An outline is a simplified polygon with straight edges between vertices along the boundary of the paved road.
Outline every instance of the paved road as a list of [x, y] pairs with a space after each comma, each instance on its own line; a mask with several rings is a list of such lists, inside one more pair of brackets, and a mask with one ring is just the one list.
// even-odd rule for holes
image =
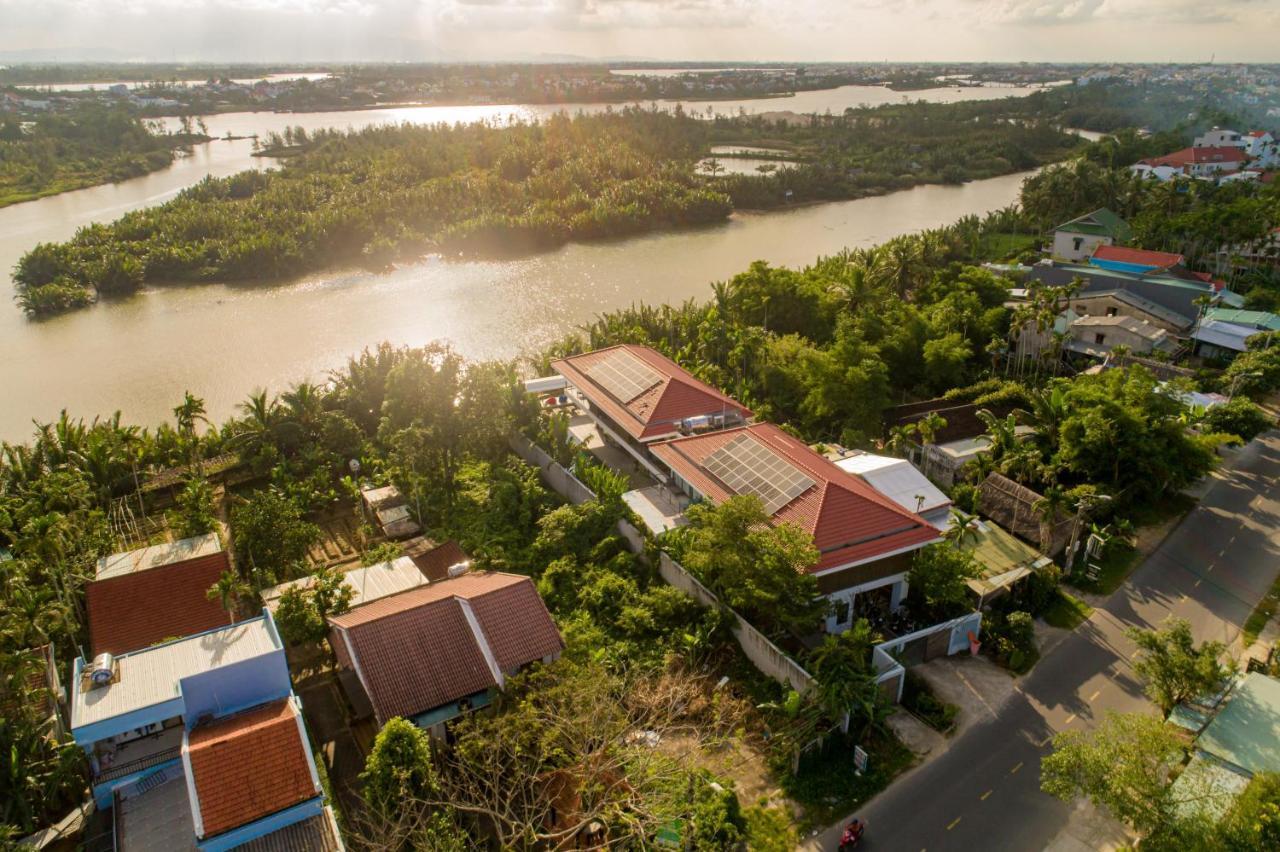
[[[1073, 633], [1049, 651], [992, 720], [975, 725], [939, 757], [913, 771], [875, 799], [861, 812], [870, 826], [862, 848], [868, 852], [966, 850], [1042, 850], [1065, 825], [1072, 807], [1039, 791], [1039, 761], [1048, 751], [1048, 739], [1057, 731], [1091, 726], [1107, 711], [1152, 710], [1129, 663], [1136, 650], [1123, 633], [1126, 626], [1154, 627], [1171, 613], [1189, 621], [1198, 640], [1215, 639], [1231, 644], [1253, 607], [1267, 592], [1280, 569], [1280, 496], [1272, 487], [1280, 478], [1280, 433], [1271, 433], [1240, 451], [1188, 516], [1115, 594]], [[831, 829], [810, 845], [825, 850], [836, 850], [839, 829]]]

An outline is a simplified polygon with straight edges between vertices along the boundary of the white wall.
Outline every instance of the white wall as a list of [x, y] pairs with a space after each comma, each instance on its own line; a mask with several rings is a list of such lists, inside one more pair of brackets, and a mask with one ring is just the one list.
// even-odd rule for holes
[[1111, 237], [1088, 235], [1055, 230], [1053, 248], [1053, 256], [1072, 261], [1082, 261], [1091, 256], [1095, 248], [1099, 245], [1112, 245]]

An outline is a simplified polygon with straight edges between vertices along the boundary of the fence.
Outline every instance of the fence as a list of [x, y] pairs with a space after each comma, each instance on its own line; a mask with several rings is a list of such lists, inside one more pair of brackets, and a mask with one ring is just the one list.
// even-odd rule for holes
[[[744, 653], [760, 671], [802, 693], [809, 689], [813, 680], [811, 675], [748, 622], [730, 608], [724, 607], [734, 618], [733, 633]], [[520, 435], [513, 435], [510, 440], [511, 448], [524, 460], [539, 468], [541, 477], [548, 486], [575, 504], [595, 498], [594, 492], [540, 448]], [[662, 552], [659, 559], [659, 572], [665, 581], [688, 594], [704, 606], [721, 606], [719, 599], [666, 553]], [[617, 525], [618, 531], [634, 554], [644, 554], [646, 541], [638, 529], [624, 518]]]
[[[745, 655], [763, 673], [788, 685], [799, 693], [804, 693], [812, 686], [813, 677], [790, 657], [731, 608], [725, 607], [735, 620], [732, 630]], [[665, 581], [688, 594], [704, 606], [721, 606], [718, 598], [677, 562], [663, 551], [659, 558], [659, 572]]]
[[980, 612], [973, 612], [955, 619], [937, 624], [888, 641], [876, 646], [873, 652], [873, 662], [878, 673], [877, 681], [887, 694], [891, 694], [895, 703], [900, 700], [905, 676], [905, 668], [937, 657], [953, 655], [970, 646], [970, 633], [976, 639], [980, 634], [982, 616]]
[[595, 498], [594, 492], [566, 469], [552, 459], [550, 455], [520, 434], [511, 435], [509, 443], [512, 449], [526, 462], [539, 468], [541, 477], [548, 486], [574, 504], [579, 504]]

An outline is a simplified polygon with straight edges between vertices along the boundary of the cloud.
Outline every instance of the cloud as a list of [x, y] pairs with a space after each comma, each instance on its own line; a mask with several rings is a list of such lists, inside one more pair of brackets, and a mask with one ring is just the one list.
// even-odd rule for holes
[[1260, 13], [1274, 12], [1277, 6], [1276, 0], [1151, 0], [967, 0], [963, 5], [983, 24], [1022, 26], [1080, 24], [1095, 21], [1102, 23], [1121, 23], [1136, 27], [1146, 24], [1155, 27], [1166, 27], [1172, 25], [1204, 25], [1246, 20]]

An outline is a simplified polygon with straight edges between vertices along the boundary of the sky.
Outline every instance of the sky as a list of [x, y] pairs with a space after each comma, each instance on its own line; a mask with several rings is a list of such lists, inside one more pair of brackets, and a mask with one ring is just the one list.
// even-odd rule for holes
[[0, 0], [0, 60], [74, 59], [241, 62], [534, 60], [552, 56], [665, 60], [908, 61], [1208, 61], [1280, 62], [1280, 0]]

